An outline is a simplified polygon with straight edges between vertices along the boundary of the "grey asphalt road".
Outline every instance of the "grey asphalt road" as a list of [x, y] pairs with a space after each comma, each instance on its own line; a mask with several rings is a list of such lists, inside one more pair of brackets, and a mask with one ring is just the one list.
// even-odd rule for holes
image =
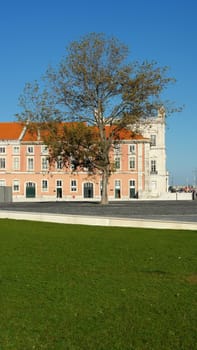
[[111, 202], [105, 206], [97, 202], [69, 202], [65, 201], [49, 202], [28, 202], [0, 203], [0, 210], [18, 211], [46, 213], [55, 213], [71, 215], [79, 215], [108, 217], [112, 217], [155, 220], [186, 222], [192, 222], [196, 223], [196, 229], [197, 227], [197, 200], [185, 201], [161, 201], [157, 200], [153, 201], [143, 201], [139, 200], [139, 201]]

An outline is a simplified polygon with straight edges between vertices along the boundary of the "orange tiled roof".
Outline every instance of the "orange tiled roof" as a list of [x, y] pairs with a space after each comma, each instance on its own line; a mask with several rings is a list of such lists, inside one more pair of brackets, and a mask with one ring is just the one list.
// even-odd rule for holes
[[[24, 124], [18, 123], [20, 122], [7, 122], [3, 123], [0, 123], [0, 140], [18, 140], [24, 128]], [[127, 129], [123, 129], [118, 132], [118, 139], [121, 140], [145, 140], [145, 138], [140, 134], [136, 134], [131, 131]], [[34, 142], [38, 140], [38, 134], [36, 131], [30, 132], [32, 131], [28, 130], [23, 134], [22, 141], [30, 142]], [[114, 127], [115, 126], [111, 126], [107, 125], [108, 126], [105, 126], [106, 135], [109, 136]], [[42, 132], [41, 130], [41, 140], [42, 138], [43, 130]], [[63, 124], [62, 122], [62, 126], [65, 124], [64, 122]], [[66, 123], [67, 124], [73, 124], [71, 123]]]
[[[131, 130], [124, 128], [123, 129], [117, 132], [117, 134], [116, 134], [119, 140], [132, 140], [130, 139], [137, 140], [145, 140], [145, 138], [140, 134], [135, 133]], [[115, 126], [111, 126], [107, 125], [105, 128], [106, 132], [106, 135], [109, 136], [109, 135], [115, 128]]]
[[18, 140], [20, 136], [23, 129], [23, 128], [22, 124], [15, 122], [3, 122], [1, 123], [0, 124], [0, 140]]

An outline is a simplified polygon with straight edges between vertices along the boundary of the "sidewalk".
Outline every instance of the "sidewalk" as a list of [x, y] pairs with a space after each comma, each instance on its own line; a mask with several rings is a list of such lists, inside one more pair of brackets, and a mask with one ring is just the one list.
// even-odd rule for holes
[[127, 227], [150, 228], [166, 229], [187, 230], [197, 230], [197, 222], [188, 222], [166, 221], [156, 220], [142, 219], [138, 219], [120, 218], [91, 216], [69, 215], [65, 214], [43, 213], [37, 213], [18, 211], [14, 211], [0, 210], [0, 218], [6, 219], [27, 220], [33, 221], [48, 222], [68, 224], [75, 224], [99, 226], [106, 226]]

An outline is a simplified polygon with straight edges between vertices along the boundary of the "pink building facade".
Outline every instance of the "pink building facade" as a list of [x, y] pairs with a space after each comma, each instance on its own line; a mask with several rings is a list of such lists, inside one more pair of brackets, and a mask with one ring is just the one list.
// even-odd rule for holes
[[[12, 195], [13, 201], [53, 201], [57, 200], [70, 201], [100, 200], [102, 188], [101, 175], [90, 174], [84, 169], [75, 172], [70, 168], [62, 168], [61, 163], [61, 159], [51, 168], [48, 163], [48, 149], [43, 143], [39, 136], [33, 137], [20, 123], [0, 123], [0, 186], [8, 186], [12, 188]], [[149, 165], [146, 158], [147, 148], [151, 146], [149, 139], [138, 135], [137, 137], [126, 139], [123, 138], [118, 146], [112, 149], [111, 154], [111, 161], [114, 162], [115, 169], [110, 177], [108, 187], [108, 192], [109, 200], [131, 200], [142, 197], [144, 192], [147, 192], [148, 188]]]

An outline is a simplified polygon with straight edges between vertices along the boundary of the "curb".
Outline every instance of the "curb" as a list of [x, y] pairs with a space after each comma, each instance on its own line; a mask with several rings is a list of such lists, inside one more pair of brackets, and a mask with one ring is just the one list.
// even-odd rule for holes
[[0, 211], [0, 218], [5, 219], [25, 220], [34, 221], [47, 222], [69, 224], [75, 224], [95, 226], [107, 226], [124, 227], [147, 228], [167, 229], [184, 230], [197, 230], [197, 224], [193, 222], [185, 222], [169, 221], [151, 220], [116, 218], [110, 217], [106, 218], [94, 216], [67, 215], [60, 214], [36, 213], [9, 211]]

